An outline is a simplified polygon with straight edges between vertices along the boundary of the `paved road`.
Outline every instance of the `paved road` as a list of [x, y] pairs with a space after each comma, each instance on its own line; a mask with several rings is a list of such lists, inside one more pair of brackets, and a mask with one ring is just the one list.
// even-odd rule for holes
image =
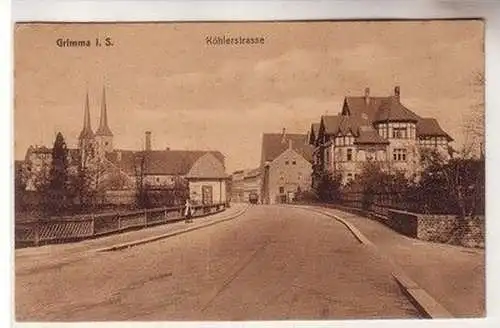
[[[332, 219], [303, 209], [275, 206], [254, 206], [237, 219], [162, 240], [120, 251], [97, 253], [39, 271], [33, 270], [16, 275], [16, 318], [20, 321], [74, 321], [133, 320], [137, 321], [192, 320], [239, 320], [399, 318], [417, 317], [418, 314], [391, 277], [388, 265], [355, 239], [343, 225]], [[25, 267], [25, 257], [16, 260], [16, 267]]]

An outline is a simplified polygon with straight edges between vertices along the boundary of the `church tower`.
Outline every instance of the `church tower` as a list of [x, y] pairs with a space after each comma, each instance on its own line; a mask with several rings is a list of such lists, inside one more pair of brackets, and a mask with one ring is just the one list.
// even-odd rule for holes
[[94, 148], [95, 137], [91, 127], [90, 113], [89, 106], [89, 97], [87, 91], [84, 109], [84, 118], [83, 127], [78, 139], [79, 143], [78, 142], [78, 147], [80, 150], [82, 157], [81, 156], [82, 163], [85, 163], [88, 156], [92, 156]]
[[81, 131], [78, 139], [79, 141], [79, 149], [83, 149], [94, 141], [94, 134], [91, 127], [90, 113], [89, 106], [89, 98], [88, 93], [87, 91], [84, 112], [84, 118], [83, 127], [82, 131]]
[[102, 99], [101, 104], [100, 123], [95, 135], [95, 138], [100, 151], [109, 152], [113, 151], [113, 135], [108, 125], [107, 112], [106, 96], [105, 92], [105, 88], [103, 87]]

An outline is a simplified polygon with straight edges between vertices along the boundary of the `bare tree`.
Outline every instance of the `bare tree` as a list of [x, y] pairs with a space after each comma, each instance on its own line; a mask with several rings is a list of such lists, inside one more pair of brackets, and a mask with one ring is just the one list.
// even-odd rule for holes
[[144, 208], [149, 206], [148, 193], [148, 186], [145, 178], [146, 172], [147, 151], [142, 151], [135, 154], [134, 160], [134, 170], [136, 186], [136, 202], [138, 207]]
[[[483, 99], [480, 103], [473, 105], [463, 127], [464, 136], [465, 138], [463, 148], [460, 153], [462, 158], [479, 157], [483, 157], [485, 152], [485, 104]], [[476, 91], [482, 93], [484, 98], [484, 90], [485, 80], [484, 73], [477, 73], [474, 77], [472, 84]]]
[[73, 188], [79, 199], [80, 206], [87, 209], [92, 208], [101, 203], [104, 190], [104, 183], [106, 172], [106, 168], [100, 154], [99, 154], [95, 144], [91, 143], [88, 143], [81, 148], [78, 167], [76, 174], [73, 178], [72, 181]]

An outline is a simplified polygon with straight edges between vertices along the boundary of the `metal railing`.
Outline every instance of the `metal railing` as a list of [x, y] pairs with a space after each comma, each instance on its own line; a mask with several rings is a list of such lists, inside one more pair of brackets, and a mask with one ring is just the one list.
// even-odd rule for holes
[[[168, 207], [148, 209], [126, 212], [113, 212], [100, 214], [69, 217], [57, 217], [24, 222], [16, 223], [15, 228], [15, 241], [16, 247], [36, 246], [53, 243], [60, 243], [83, 240], [134, 229], [140, 229], [152, 226], [176, 222], [184, 219], [184, 206], [177, 206], [175, 207]], [[192, 217], [194, 218], [217, 213], [224, 211], [230, 204], [226, 202], [207, 205], [196, 205], [192, 206]]]

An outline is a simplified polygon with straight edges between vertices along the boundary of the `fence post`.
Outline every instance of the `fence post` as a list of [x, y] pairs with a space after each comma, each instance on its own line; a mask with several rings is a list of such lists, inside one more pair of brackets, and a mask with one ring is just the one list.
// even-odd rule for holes
[[149, 210], [145, 209], [145, 223], [144, 227], [147, 227], [148, 223], [148, 214], [147, 216], [148, 211]]
[[39, 246], [40, 238], [39, 220], [38, 218], [35, 222], [34, 229], [34, 244], [35, 246]]
[[118, 230], [121, 230], [121, 218], [120, 213], [117, 213], [118, 221]]
[[92, 213], [91, 218], [91, 235], [94, 236], [95, 234], [95, 217]]

